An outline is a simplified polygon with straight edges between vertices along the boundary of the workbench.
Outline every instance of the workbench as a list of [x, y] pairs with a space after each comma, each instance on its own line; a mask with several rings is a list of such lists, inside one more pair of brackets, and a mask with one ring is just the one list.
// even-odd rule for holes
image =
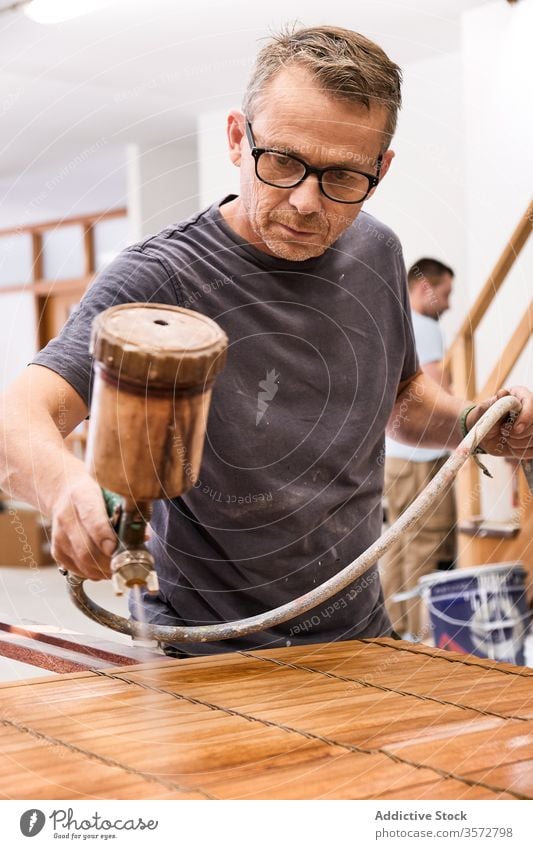
[[175, 660], [163, 657], [141, 664], [102, 668], [4, 684], [0, 689], [0, 799], [516, 799], [533, 798], [533, 670], [388, 639], [375, 639]]

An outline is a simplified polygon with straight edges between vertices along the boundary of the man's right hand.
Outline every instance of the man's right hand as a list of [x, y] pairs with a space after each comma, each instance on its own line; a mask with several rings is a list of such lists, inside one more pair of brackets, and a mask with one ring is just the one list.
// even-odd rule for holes
[[87, 471], [83, 462], [72, 454], [65, 445], [64, 439], [89, 414], [86, 403], [70, 384], [52, 370], [38, 365], [29, 365], [0, 399], [0, 485], [11, 497], [27, 502], [52, 520], [52, 553], [57, 562], [69, 571], [84, 577], [99, 580], [110, 577], [110, 557], [118, 543], [108, 518], [104, 500], [100, 487]]
[[72, 483], [64, 488], [56, 500], [52, 514], [52, 555], [57, 563], [69, 571], [82, 577], [97, 580], [108, 579], [110, 575], [110, 559], [117, 545], [117, 538], [111, 526], [100, 486], [87, 474], [83, 473]]

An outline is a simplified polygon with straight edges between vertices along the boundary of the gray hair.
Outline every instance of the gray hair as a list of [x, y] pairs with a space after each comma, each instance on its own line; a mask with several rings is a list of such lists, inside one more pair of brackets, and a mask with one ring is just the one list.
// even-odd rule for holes
[[398, 112], [401, 106], [401, 70], [378, 45], [356, 32], [331, 26], [297, 29], [290, 27], [275, 35], [259, 53], [243, 99], [243, 112], [251, 121], [269, 83], [282, 68], [293, 65], [304, 67], [311, 72], [316, 83], [327, 93], [340, 100], [354, 102], [364, 105], [368, 110], [375, 103], [385, 107], [388, 115], [385, 132], [387, 147], [395, 131]]

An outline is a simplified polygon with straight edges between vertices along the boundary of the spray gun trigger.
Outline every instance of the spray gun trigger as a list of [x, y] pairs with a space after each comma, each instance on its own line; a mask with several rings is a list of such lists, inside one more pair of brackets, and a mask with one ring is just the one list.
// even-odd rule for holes
[[116, 534], [118, 532], [123, 509], [123, 502], [121, 496], [102, 487], [102, 493], [111, 525]]

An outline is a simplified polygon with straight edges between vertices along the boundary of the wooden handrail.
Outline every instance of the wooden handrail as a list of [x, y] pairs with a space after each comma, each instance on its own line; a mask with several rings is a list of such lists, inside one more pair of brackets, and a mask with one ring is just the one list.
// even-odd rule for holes
[[86, 289], [94, 279], [94, 273], [79, 278], [63, 279], [38, 279], [22, 284], [16, 284], [0, 287], [0, 295], [20, 292], [31, 293], [35, 295], [39, 295], [64, 294], [73, 290]]
[[25, 233], [38, 233], [55, 228], [79, 224], [84, 225], [92, 225], [111, 218], [124, 217], [127, 215], [127, 209], [122, 207], [104, 212], [95, 213], [68, 218], [54, 220], [0, 229], [0, 238], [11, 235], [19, 235]]
[[[124, 206], [112, 210], [71, 217], [0, 229], [0, 239], [14, 235], [29, 235], [31, 239], [32, 267], [32, 280], [24, 283], [16, 282], [0, 286], [0, 295], [18, 293], [32, 293], [36, 296], [61, 295], [74, 290], [84, 291], [93, 280], [95, 272], [95, 255], [94, 232], [95, 225], [106, 220], [127, 217], [127, 210]], [[72, 226], [77, 224], [83, 228], [84, 267], [83, 276], [72, 280], [43, 279], [43, 238], [46, 231]]]
[[[31, 293], [34, 301], [34, 311], [36, 318], [36, 343], [39, 350], [55, 335], [68, 316], [68, 309], [80, 300], [84, 292], [92, 282], [96, 273], [95, 231], [98, 224], [109, 219], [126, 218], [128, 210], [124, 207], [105, 211], [46, 221], [0, 229], [0, 239], [12, 236], [29, 236], [30, 242], [32, 269], [31, 275], [32, 279], [26, 283], [14, 282], [0, 288], [0, 295], [19, 292]], [[44, 273], [43, 250], [47, 233], [73, 225], [80, 227], [82, 231], [83, 261], [83, 269], [80, 277], [72, 279], [45, 279]]]
[[453, 357], [453, 348], [462, 338], [473, 334], [509, 272], [530, 234], [533, 226], [533, 199], [524, 213], [507, 244], [481, 291], [470, 309], [444, 359], [444, 369], [449, 368]]
[[61, 295], [80, 290], [85, 291], [94, 279], [94, 273], [83, 277], [67, 279], [52, 280], [44, 279], [35, 281], [32, 285], [32, 290], [35, 294], [43, 296], [57, 295]]

